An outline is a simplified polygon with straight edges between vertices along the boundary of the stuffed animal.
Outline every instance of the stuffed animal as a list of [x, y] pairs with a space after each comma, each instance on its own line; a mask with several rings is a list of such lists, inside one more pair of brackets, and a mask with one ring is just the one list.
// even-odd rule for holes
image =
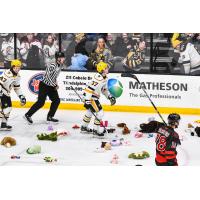
[[129, 134], [130, 134], [130, 132], [129, 128], [125, 125], [122, 132], [124, 135]]
[[127, 125], [124, 123], [119, 123], [118, 122], [117, 127], [122, 128]]
[[106, 150], [111, 150], [111, 144], [108, 142], [102, 142], [101, 147], [102, 148], [104, 148]]
[[138, 153], [133, 153], [129, 154], [128, 158], [139, 159], [143, 159], [151, 157], [150, 156], [150, 155], [147, 151], [143, 151]]
[[43, 133], [37, 135], [38, 140], [44, 140], [57, 141], [57, 132], [53, 132], [49, 134]]
[[28, 148], [26, 152], [29, 154], [36, 154], [41, 153], [41, 146], [39, 145], [35, 145], [33, 146], [29, 148]]
[[106, 143], [104, 147], [105, 150], [111, 150], [111, 144], [110, 143]]
[[76, 124], [71, 128], [75, 129], [79, 129], [81, 127]]
[[44, 159], [45, 162], [57, 162], [57, 159], [55, 158], [51, 158], [53, 157], [46, 156]]
[[1, 140], [1, 145], [5, 145], [4, 146], [9, 148], [9, 147], [17, 145], [16, 144], [16, 140], [14, 138], [10, 137], [4, 137], [2, 141]]
[[112, 159], [111, 162], [113, 164], [118, 164], [119, 162], [119, 158], [117, 154], [114, 154]]

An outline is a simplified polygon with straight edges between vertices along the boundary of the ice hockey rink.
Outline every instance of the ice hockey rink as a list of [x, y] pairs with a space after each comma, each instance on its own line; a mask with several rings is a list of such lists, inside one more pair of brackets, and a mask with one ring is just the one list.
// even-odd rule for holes
[[[8, 148], [0, 145], [0, 165], [51, 165], [80, 166], [91, 166], [95, 165], [102, 166], [116, 166], [120, 165], [127, 166], [134, 166], [138, 164], [145, 166], [155, 166], [154, 160], [155, 156], [155, 136], [150, 138], [148, 134], [144, 134], [142, 138], [135, 138], [134, 136], [140, 123], [147, 122], [150, 117], [154, 117], [156, 120], [160, 120], [156, 113], [147, 114], [141, 113], [119, 112], [105, 112], [103, 121], [108, 120], [108, 125], [117, 129], [114, 133], [108, 133], [104, 139], [93, 138], [91, 135], [80, 134], [80, 129], [73, 129], [72, 126], [76, 124], [80, 126], [84, 111], [70, 110], [58, 110], [56, 116], [60, 121], [60, 123], [52, 126], [54, 130], [65, 130], [71, 134], [64, 136], [60, 136], [58, 140], [54, 142], [50, 141], [39, 141], [36, 136], [38, 133], [48, 133], [48, 126], [50, 125], [45, 122], [48, 110], [44, 109], [39, 110], [33, 117], [34, 124], [29, 126], [23, 118], [23, 116], [27, 109], [20, 109], [14, 108], [12, 111], [9, 124], [13, 126], [13, 131], [1, 131], [0, 140], [1, 140], [6, 136], [10, 136], [16, 139], [18, 145]], [[180, 127], [177, 129], [183, 144], [177, 148], [178, 154], [178, 161], [180, 166], [187, 166], [200, 165], [200, 153], [199, 148], [200, 138], [196, 136], [192, 136], [185, 131], [187, 128], [187, 124], [199, 119], [197, 115], [181, 115]], [[115, 146], [110, 150], [103, 152], [97, 152], [97, 148], [100, 148], [102, 140], [106, 142], [122, 138], [130, 145], [125, 145]], [[129, 159], [128, 156], [131, 153], [135, 153], [143, 151], [144, 150], [150, 153], [150, 158], [139, 160]], [[41, 145], [41, 154], [27, 154], [26, 149], [34, 145]], [[117, 128], [115, 124], [125, 122], [131, 131], [130, 135], [122, 135], [122, 128]], [[44, 161], [44, 156], [50, 156], [57, 159], [57, 162], [48, 163]], [[114, 154], [117, 154], [119, 158], [119, 164], [111, 164], [111, 161]], [[20, 156], [20, 159], [11, 159], [11, 155]], [[168, 116], [163, 114], [165, 121]]]

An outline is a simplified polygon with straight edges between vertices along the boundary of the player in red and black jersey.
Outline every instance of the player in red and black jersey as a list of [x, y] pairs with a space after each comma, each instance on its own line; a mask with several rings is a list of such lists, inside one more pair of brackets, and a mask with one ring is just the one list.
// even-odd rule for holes
[[178, 127], [180, 119], [180, 115], [175, 113], [173, 113], [168, 116], [168, 125], [156, 121], [152, 121], [147, 124], [141, 124], [140, 126], [142, 130], [140, 131], [143, 132], [147, 132], [145, 133], [153, 132], [157, 133], [157, 136], [155, 141], [156, 143], [156, 155], [155, 162], [157, 166], [178, 166], [177, 157], [176, 159], [177, 154], [176, 147], [181, 144], [178, 133], [176, 133], [174, 129]]
[[181, 144], [178, 133], [177, 133], [173, 130], [178, 127], [180, 119], [180, 115], [173, 113], [168, 116], [168, 126], [161, 126], [157, 128], [156, 147], [156, 155], [155, 162], [157, 166], [178, 166], [177, 157], [176, 159], [177, 153], [176, 149], [177, 145], [181, 145]]

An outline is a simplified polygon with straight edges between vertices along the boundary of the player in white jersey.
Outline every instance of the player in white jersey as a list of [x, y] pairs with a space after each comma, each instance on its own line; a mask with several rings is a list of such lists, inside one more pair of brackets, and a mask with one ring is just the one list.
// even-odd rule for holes
[[183, 65], [184, 73], [187, 75], [200, 75], [200, 55], [198, 51], [194, 45], [192, 43], [188, 42], [184, 42], [177, 40], [175, 42], [175, 48], [179, 51], [180, 55], [180, 59], [179, 60]]
[[26, 104], [26, 99], [22, 93], [20, 86], [20, 77], [19, 72], [21, 68], [22, 62], [16, 59], [11, 61], [11, 68], [4, 71], [0, 76], [0, 117], [2, 120], [1, 126], [1, 130], [11, 130], [12, 128], [11, 126], [7, 125], [7, 121], [9, 117], [12, 108], [12, 104], [10, 94], [13, 87], [20, 100], [22, 106]]
[[[84, 99], [85, 101], [84, 106], [87, 110], [85, 115], [84, 116], [81, 128], [81, 132], [84, 133], [92, 133], [95, 135], [102, 137], [104, 136], [105, 130], [102, 133], [100, 130], [100, 121], [102, 120], [103, 116], [103, 110], [101, 104], [99, 100], [101, 93], [105, 95], [107, 99], [109, 99], [111, 103], [112, 106], [116, 103], [116, 99], [109, 92], [107, 86], [107, 76], [109, 69], [109, 67], [107, 63], [100, 61], [97, 65], [97, 69], [98, 73], [95, 74], [92, 80], [86, 87], [84, 91]], [[92, 116], [92, 111], [98, 117], [94, 119], [94, 123], [93, 130], [88, 128], [88, 126], [91, 120]]]

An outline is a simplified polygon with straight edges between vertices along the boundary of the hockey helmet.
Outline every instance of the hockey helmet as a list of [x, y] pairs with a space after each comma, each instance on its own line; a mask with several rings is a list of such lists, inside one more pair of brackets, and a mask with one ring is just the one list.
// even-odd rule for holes
[[59, 58], [64, 58], [65, 56], [64, 52], [58, 51], [60, 52], [56, 52], [55, 55], [55, 59], [57, 60]]
[[171, 125], [178, 125], [181, 118], [179, 114], [175, 113], [171, 113], [170, 115], [169, 113], [168, 120], [168, 124]]
[[97, 65], [97, 70], [100, 74], [101, 73], [108, 67], [108, 64], [102, 61], [100, 61]]
[[15, 59], [11, 61], [11, 67], [21, 67], [22, 66], [22, 62], [18, 59]]

